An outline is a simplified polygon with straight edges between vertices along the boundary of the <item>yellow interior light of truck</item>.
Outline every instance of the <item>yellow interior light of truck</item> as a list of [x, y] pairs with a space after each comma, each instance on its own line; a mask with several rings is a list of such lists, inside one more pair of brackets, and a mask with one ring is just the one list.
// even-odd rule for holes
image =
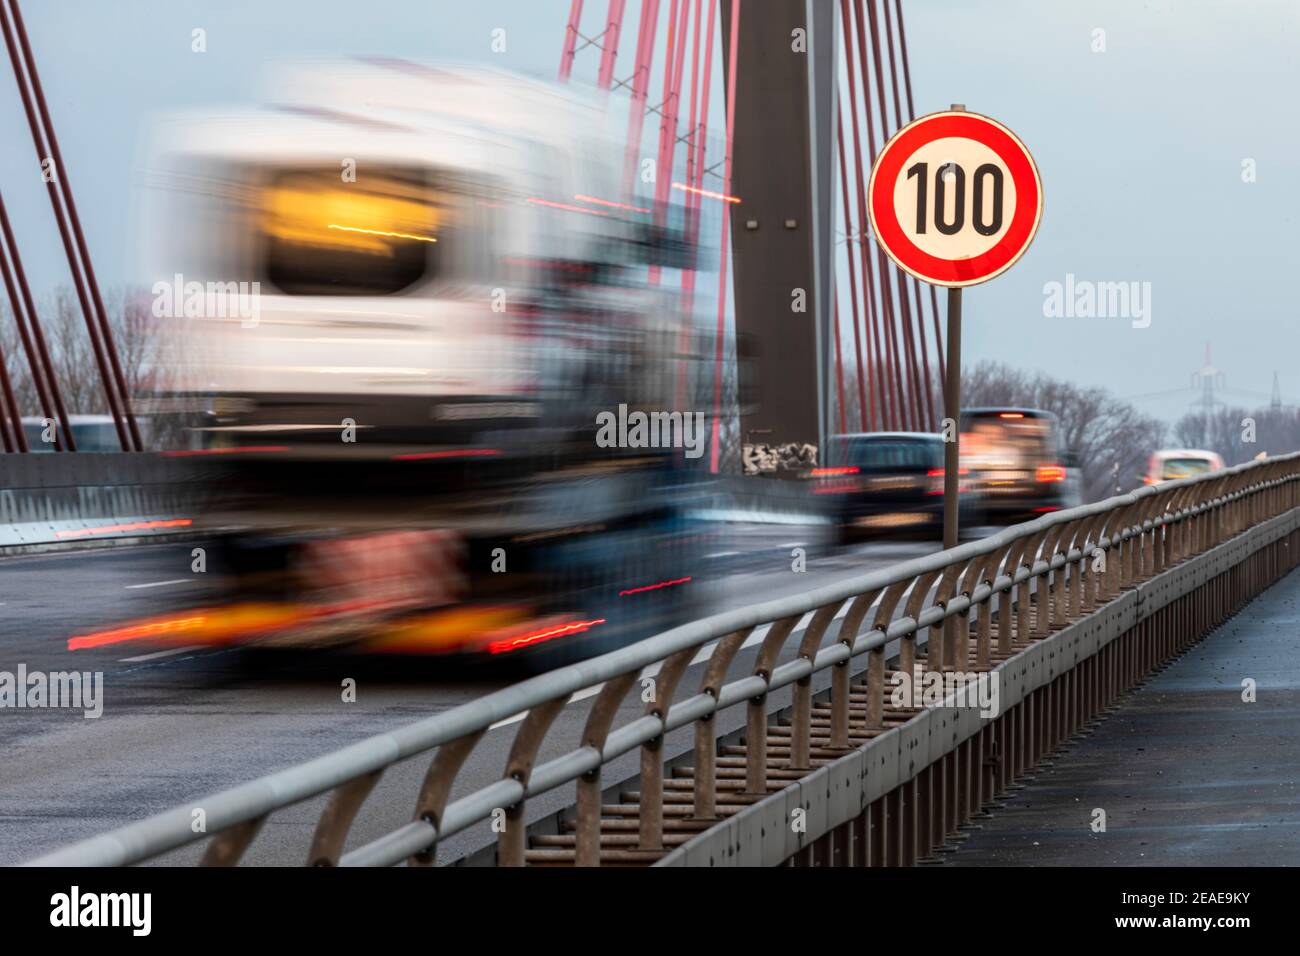
[[261, 204], [263, 232], [272, 239], [299, 245], [345, 249], [366, 254], [391, 257], [399, 244], [412, 241], [434, 242], [439, 215], [428, 194], [416, 186], [395, 182], [384, 182], [384, 191], [360, 188], [356, 185], [321, 183], [315, 175], [284, 176], [264, 191]]
[[326, 228], [350, 232], [355, 232], [386, 237], [390, 237], [429, 242], [436, 242], [437, 238], [397, 232], [378, 230], [335, 224], [329, 224]]

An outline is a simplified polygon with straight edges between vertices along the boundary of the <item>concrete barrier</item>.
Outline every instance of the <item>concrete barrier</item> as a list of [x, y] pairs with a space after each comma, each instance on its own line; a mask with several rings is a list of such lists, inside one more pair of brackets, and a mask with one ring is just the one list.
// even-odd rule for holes
[[213, 475], [210, 468], [197, 467], [191, 460], [147, 454], [95, 453], [61, 454], [0, 454], [0, 553], [18, 553], [64, 547], [84, 546], [92, 542], [134, 540], [187, 533]]
[[702, 520], [753, 523], [795, 524], [828, 524], [830, 520], [826, 499], [813, 494], [813, 482], [791, 479], [731, 475], [719, 476], [705, 485], [699, 502], [692, 510], [695, 517]]
[[[221, 477], [216, 463], [154, 454], [77, 453], [73, 454], [0, 454], [0, 555], [181, 535], [189, 530], [208, 491]], [[755, 477], [721, 476], [702, 484], [689, 509], [702, 520], [807, 524], [826, 523], [825, 509], [805, 482]]]

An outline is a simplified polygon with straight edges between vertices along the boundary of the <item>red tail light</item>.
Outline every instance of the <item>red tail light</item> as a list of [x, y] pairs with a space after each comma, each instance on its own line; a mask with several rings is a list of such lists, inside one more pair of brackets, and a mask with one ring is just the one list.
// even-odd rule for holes
[[618, 596], [622, 597], [660, 589], [690, 582], [692, 579], [691, 575], [682, 578], [669, 580], [658, 583], [620, 591]]
[[823, 479], [840, 479], [838, 480], [822, 481], [813, 489], [813, 493], [818, 495], [833, 494], [850, 494], [860, 490], [860, 482], [854, 478], [860, 471], [859, 467], [843, 466], [815, 468], [810, 473], [810, 478]]
[[1066, 476], [1066, 472], [1065, 468], [1059, 465], [1047, 465], [1036, 468], [1036, 480], [1039, 482], [1060, 482], [1065, 480]]
[[[931, 480], [931, 486], [926, 495], [942, 495], [944, 491], [944, 484], [945, 468], [929, 469], [926, 476]], [[969, 474], [969, 470], [965, 468], [959, 468], [958, 493], [964, 493], [967, 489], [967, 484], [960, 479]]]
[[487, 645], [488, 652], [494, 655], [513, 651], [542, 642], [584, 632], [597, 625], [605, 623], [605, 618], [583, 621], [574, 621], [540, 630], [494, 641]]

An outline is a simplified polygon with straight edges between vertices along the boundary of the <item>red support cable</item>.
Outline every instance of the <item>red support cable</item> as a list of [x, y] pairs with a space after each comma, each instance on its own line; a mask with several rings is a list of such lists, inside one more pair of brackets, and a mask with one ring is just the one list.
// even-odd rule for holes
[[[837, 119], [837, 136], [840, 171], [842, 203], [846, 237], [846, 255], [848, 266], [855, 349], [858, 373], [859, 417], [862, 431], [870, 430], [866, 392], [866, 382], [868, 367], [863, 361], [862, 339], [859, 316], [857, 284], [854, 261], [855, 229], [852, 219], [848, 185], [848, 175], [844, 142], [842, 115], [843, 110], [841, 105]], [[868, 341], [868, 364], [870, 361], [870, 341]], [[872, 417], [874, 421], [874, 404], [872, 404]]]
[[[891, 273], [896, 281], [901, 330], [905, 354], [907, 385], [912, 413], [911, 419], [912, 427], [919, 429], [925, 425], [926, 417], [921, 375], [913, 333], [913, 323], [907, 285], [908, 274], [894, 264]], [[882, 144], [888, 140], [891, 132], [883, 82], [883, 58], [880, 52], [878, 22], [876, 16], [874, 0], [867, 0], [876, 70], [879, 86], [879, 96], [881, 112]], [[895, 116], [901, 128], [901, 115], [898, 111], [897, 80], [893, 70], [893, 51], [890, 47], [891, 78], [894, 88]]]
[[[921, 375], [919, 381], [927, 430], [934, 430], [937, 426], [932, 383], [933, 379], [929, 362], [924, 319], [920, 290], [921, 281], [900, 271], [900, 280], [904, 285], [900, 289], [900, 295], [905, 295], [905, 289], [910, 289], [914, 294], [916, 309], [915, 334], [920, 344]], [[889, 50], [890, 68], [897, 128], [901, 128], [911, 119], [904, 119], [899, 98], [898, 70], [896, 60], [889, 0], [882, 0], [887, 45]], [[909, 325], [912, 320], [909, 313], [908, 319]]]
[[847, 433], [845, 391], [842, 364], [842, 357], [840, 336], [839, 307], [838, 300], [833, 303], [833, 316], [835, 352], [835, 361], [837, 384], [839, 434]]
[[[708, 90], [710, 84], [711, 52], [716, 0], [710, 0], [708, 34], [703, 81], [700, 75], [701, 35], [703, 0], [694, 0], [694, 15], [691, 84], [686, 143], [686, 182], [693, 190], [698, 190], [702, 179], [703, 141], [707, 124]], [[678, 354], [684, 357], [678, 360], [676, 390], [676, 409], [686, 409], [686, 387], [690, 370], [685, 357], [690, 354], [690, 338], [693, 330], [696, 271], [693, 266], [681, 270], [681, 313], [686, 319], [679, 333]], [[699, 213], [701, 198], [698, 192], [686, 192], [684, 217], [687, 243], [693, 250], [697, 247], [699, 232]], [[701, 112], [705, 118], [704, 129], [697, 122]]]
[[[717, 325], [714, 375], [713, 416], [711, 434], [710, 471], [717, 474], [719, 463], [719, 426], [721, 411], [721, 388], [727, 278], [728, 232], [729, 214], [724, 210], [721, 220], [720, 253]], [[727, 89], [724, 171], [722, 193], [730, 195], [731, 182], [739, 29], [741, 0], [732, 0], [730, 26]]]
[[571, 74], [576, 51], [576, 45], [579, 35], [583, 4], [583, 0], [571, 0], [570, 11], [564, 39], [561, 61], [558, 75], [561, 80], [567, 81]]
[[659, 177], [657, 184], [662, 186], [665, 202], [668, 199], [676, 160], [676, 148], [678, 140], [678, 122], [680, 111], [680, 103], [691, 0], [681, 0], [680, 16], [671, 90], [669, 100], [665, 105], [664, 125], [670, 136], [665, 148], [667, 155], [667, 177]]
[[622, 21], [626, 0], [610, 0], [608, 9], [606, 25], [602, 38], [601, 47], [602, 51], [597, 83], [599, 88], [607, 90], [611, 87], [620, 38]]
[[[693, 125], [693, 135], [691, 147], [695, 155], [693, 180], [688, 184], [698, 190], [703, 186], [707, 148], [707, 139], [711, 97], [715, 27], [719, 20], [718, 0], [709, 0], [703, 51], [704, 60], [700, 82], [699, 98], [700, 104], [698, 122]], [[699, 238], [702, 228], [702, 209], [703, 199], [700, 192], [688, 193], [688, 213], [691, 217], [691, 246], [698, 250]], [[693, 316], [693, 306], [696, 277], [695, 270], [689, 270], [685, 278], [689, 278], [689, 290], [691, 306], [685, 314]], [[693, 327], [683, 335], [693, 333]]]
[[654, 191], [653, 191], [656, 221], [662, 222], [660, 204], [666, 185], [665, 179], [671, 180], [671, 171], [665, 176], [662, 169], [665, 150], [667, 145], [669, 101], [672, 95], [672, 84], [676, 48], [678, 44], [678, 28], [677, 19], [679, 0], [670, 0], [667, 39], [664, 58], [664, 64], [659, 112], [659, 140], [656, 150]]
[[[707, 30], [704, 43], [704, 62], [701, 81], [699, 121], [693, 132], [693, 146], [696, 151], [694, 187], [698, 188], [702, 186], [704, 174], [704, 161], [706, 153], [706, 141], [708, 126], [712, 71], [714, 31], [718, 15], [717, 0], [710, 0], [707, 21]], [[702, 198], [696, 193], [693, 198], [695, 208], [698, 213], [702, 205]], [[699, 223], [697, 218], [696, 227], [698, 236]]]
[[895, 113], [900, 128], [904, 125], [901, 109], [895, 51], [893, 45], [892, 19], [890, 13], [889, 0], [881, 0], [881, 6], [884, 17], [886, 44], [889, 54], [889, 59], [893, 101]]
[[[57, 422], [54, 446], [57, 451], [75, 451], [75, 441], [42, 330], [5, 205], [0, 197], [0, 241], [3, 245], [0, 262], [15, 321], [24, 349], [43, 416]], [[26, 449], [25, 436], [20, 444]]]
[[[49, 416], [49, 400], [44, 388], [44, 383], [34, 355], [23, 315], [22, 306], [15, 289], [9, 262], [8, 246], [0, 249], [0, 268], [9, 296], [15, 321], [30, 364], [34, 382], [44, 415]], [[28, 451], [21, 423], [21, 410], [13, 393], [5, 356], [0, 352], [0, 389], [3, 393], [0, 407], [2, 411], [5, 451]], [[14, 431], [12, 439], [9, 430], [11, 420]], [[0, 212], [4, 202], [0, 199]]]
[[[864, 319], [868, 326], [867, 363], [862, 372], [867, 381], [869, 393], [870, 425], [864, 420], [864, 430], [878, 430], [882, 422], [886, 429], [893, 428], [893, 419], [886, 382], [881, 376], [882, 341], [884, 337], [880, 315], [875, 307], [875, 283], [866, 236], [869, 220], [868, 216], [862, 145], [859, 128], [855, 72], [855, 61], [848, 7], [850, 0], [842, 0], [841, 4], [854, 150], [860, 242], [858, 247], [863, 284]], [[880, 416], [876, 414], [875, 391], [880, 393]]]
[[[699, 190], [702, 177], [702, 139], [704, 135], [697, 122], [701, 108], [707, 110], [707, 89], [703, 90], [704, 103], [700, 104], [701, 90], [701, 35], [703, 0], [694, 0], [694, 10], [690, 96], [685, 140], [686, 184], [693, 190]], [[701, 198], [698, 192], [688, 191], [685, 198], [684, 224], [686, 228], [688, 241], [692, 243], [698, 238], [698, 221], [696, 213], [700, 206]], [[695, 269], [690, 268], [682, 270], [682, 285], [684, 292], [688, 287], [693, 293]], [[706, 69], [711, 67], [711, 59], [706, 55]], [[709, 25], [710, 43], [712, 40], [712, 21]], [[706, 76], [702, 81], [707, 86], [710, 78]], [[710, 16], [715, 12], [711, 1]]]
[[626, 192], [629, 196], [634, 192], [638, 157], [642, 137], [645, 110], [649, 81], [649, 67], [652, 59], [657, 30], [659, 0], [643, 0], [638, 35], [638, 42], [632, 79], [632, 95], [629, 110], [629, 125], [626, 150]]
[[[689, 0], [671, 0], [668, 44], [665, 52], [664, 79], [664, 96], [660, 108], [660, 138], [656, 164], [654, 216], [661, 226], [666, 225], [668, 207], [676, 153], [679, 96], [686, 46], [686, 36], [690, 4]], [[654, 264], [649, 271], [649, 282], [657, 286], [661, 273], [660, 267]]]
[[[876, 354], [884, 411], [883, 427], [892, 430], [904, 427], [904, 411], [901, 387], [901, 373], [897, 363], [891, 298], [887, 293], [888, 276], [883, 254], [877, 245], [875, 250], [877, 262], [873, 265], [868, 245], [864, 242], [864, 254], [869, 285], [874, 303], [878, 302], [876, 317], [880, 332], [880, 339]], [[867, 68], [866, 33], [860, 0], [854, 0], [857, 63], [862, 85], [868, 152], [865, 156], [859, 151], [858, 164], [860, 168], [870, 169], [876, 153], [874, 131], [871, 118], [869, 73]], [[865, 183], [859, 192], [861, 206], [860, 219], [864, 226], [869, 223]], [[877, 290], [875, 266], [880, 270], [879, 298], [875, 299]]]
[[[713, 51], [715, 25], [718, 21], [718, 0], [709, 0], [709, 7], [706, 19], [706, 30], [703, 47], [703, 65], [700, 81], [699, 99], [700, 103], [698, 121], [692, 120], [691, 149], [694, 154], [693, 166], [694, 176], [687, 184], [698, 190], [702, 189], [705, 172], [705, 164], [712, 83]], [[703, 198], [699, 191], [687, 195], [692, 232], [691, 237], [693, 244], [698, 243], [701, 221]], [[692, 290], [694, 287], [694, 273], [691, 272]], [[701, 6], [703, 0], [696, 0]]]
[[[24, 452], [28, 451], [21, 420], [21, 411], [13, 391], [7, 363], [7, 356], [0, 347], [0, 433], [6, 453]], [[0, 251], [0, 263], [7, 281], [9, 276], [7, 257]], [[11, 301], [13, 301], [11, 280], [5, 283], [11, 291]]]
[[[903, 68], [904, 84], [909, 114], [909, 121], [916, 117], [913, 99], [904, 23], [901, 4], [901, 0], [895, 0], [895, 9], [899, 32], [899, 43]], [[946, 393], [946, 376], [945, 359], [939, 314], [937, 289], [931, 284], [929, 288], [937, 356], [939, 367], [939, 382], [941, 395]]]
[[56, 172], [55, 181], [62, 198], [84, 274], [84, 280], [94, 305], [101, 339], [111, 373], [112, 388], [106, 376], [105, 384], [111, 406], [116, 397], [121, 418], [125, 424], [127, 435], [118, 434], [124, 451], [143, 451], [143, 444], [130, 404], [128, 391], [105, 308], [72, 193], [67, 168], [63, 161], [24, 24], [18, 0], [9, 0], [12, 9], [14, 30], [21, 48], [32, 90]]
[[14, 453], [27, 450], [18, 448], [17, 441], [20, 435], [24, 438], [20, 416], [16, 410], [16, 401], [13, 394], [7, 371], [4, 367], [5, 359], [4, 351], [0, 347], [0, 435], [6, 453]]
[[[908, 428], [910, 419], [904, 394], [902, 369], [897, 338], [897, 328], [893, 308], [892, 284], [889, 279], [888, 263], [884, 253], [877, 244], [877, 263], [880, 273], [880, 295], [884, 322], [886, 330], [886, 360], [890, 366], [887, 377], [892, 388], [897, 428]], [[867, 70], [869, 59], [866, 52], [866, 40], [867, 30], [863, 20], [862, 0], [855, 0], [855, 12], [863, 85], [863, 102], [870, 155], [867, 166], [873, 165], [877, 154], [873, 125], [869, 76]]]

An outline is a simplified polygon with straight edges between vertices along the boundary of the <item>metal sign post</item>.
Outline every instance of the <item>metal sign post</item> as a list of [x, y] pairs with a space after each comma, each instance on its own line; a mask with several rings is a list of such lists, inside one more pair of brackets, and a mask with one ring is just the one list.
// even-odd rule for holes
[[945, 418], [954, 422], [953, 440], [945, 442], [943, 533], [944, 550], [957, 547], [959, 535], [960, 390], [961, 317], [962, 287], [949, 287], [948, 292], [947, 315], [947, 343], [945, 403]]
[[[953, 422], [953, 439], [945, 442], [943, 522], [943, 546], [945, 550], [955, 548], [959, 544], [960, 522], [959, 518], [960, 472], [960, 390], [961, 368], [960, 363], [962, 286], [953, 286], [948, 289], [947, 312], [945, 420]], [[965, 112], [964, 104], [951, 104], [951, 112]]]

